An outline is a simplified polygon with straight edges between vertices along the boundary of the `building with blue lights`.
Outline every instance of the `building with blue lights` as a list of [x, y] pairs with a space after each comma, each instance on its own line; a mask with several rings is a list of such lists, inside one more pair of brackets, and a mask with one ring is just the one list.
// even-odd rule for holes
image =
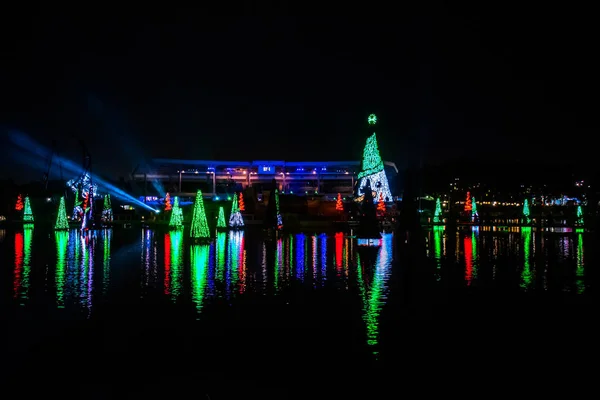
[[[331, 195], [337, 194], [350, 195], [354, 193], [361, 166], [360, 161], [340, 161], [296, 162], [265, 160], [249, 161], [186, 160], [176, 159], [154, 159], [145, 170], [137, 170], [131, 175], [135, 183], [142, 184], [145, 195], [165, 195], [156, 190], [158, 186], [171, 193], [180, 195], [193, 194], [199, 187], [208, 195], [216, 196], [240, 191], [251, 186], [257, 192], [270, 188], [271, 181], [275, 179], [281, 192], [310, 195], [318, 194]], [[395, 184], [398, 170], [394, 162], [384, 162], [385, 172], [390, 183], [392, 194], [396, 195]]]

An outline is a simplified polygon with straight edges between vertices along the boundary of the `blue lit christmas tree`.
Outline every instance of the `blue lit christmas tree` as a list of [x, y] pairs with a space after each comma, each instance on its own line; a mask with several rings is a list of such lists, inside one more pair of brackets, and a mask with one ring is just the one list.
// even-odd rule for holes
[[[387, 177], [385, 173], [383, 161], [380, 155], [377, 142], [376, 133], [367, 138], [366, 144], [363, 150], [363, 157], [361, 167], [361, 171], [358, 175], [359, 182], [357, 192], [357, 201], [363, 201], [364, 190], [368, 180], [371, 185], [371, 189], [374, 192], [373, 199], [376, 204], [382, 196], [383, 201], [392, 201], [392, 196], [389, 187]], [[378, 120], [375, 115], [371, 114], [368, 119], [369, 126], [373, 129]]]

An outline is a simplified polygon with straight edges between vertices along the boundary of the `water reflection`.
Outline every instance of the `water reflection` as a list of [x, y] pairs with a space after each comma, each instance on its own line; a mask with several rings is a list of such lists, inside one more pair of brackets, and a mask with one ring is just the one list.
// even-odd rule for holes
[[202, 309], [206, 286], [207, 284], [207, 271], [209, 267], [208, 263], [209, 259], [209, 245], [192, 245], [190, 249], [191, 279], [191, 290], [192, 300], [196, 306], [196, 310], [200, 313]]
[[374, 270], [372, 270], [361, 259], [359, 254], [357, 254], [357, 281], [363, 304], [363, 319], [366, 325], [367, 344], [372, 347], [372, 351], [374, 355], [378, 355], [379, 327], [379, 316], [387, 298], [388, 282], [391, 275], [393, 256], [392, 242], [393, 238], [393, 234], [383, 234], [382, 243], [381, 247], [379, 248]]
[[181, 294], [183, 279], [183, 254], [182, 250], [183, 242], [183, 232], [180, 230], [174, 230], [164, 235], [164, 277], [163, 290], [165, 295], [169, 295], [172, 300], [176, 300]]
[[55, 278], [56, 296], [57, 308], [64, 308], [65, 304], [65, 291], [67, 268], [67, 250], [69, 238], [69, 232], [65, 231], [55, 231], [56, 253], [57, 254], [56, 261]]
[[6, 235], [6, 230], [4, 229], [0, 229], [0, 243], [4, 242]]
[[105, 229], [102, 231], [103, 247], [103, 262], [102, 260], [103, 268], [103, 293], [105, 296], [108, 291], [109, 286], [110, 282], [110, 275], [111, 253], [112, 229]]
[[32, 248], [33, 228], [33, 224], [26, 224], [24, 227], [23, 232], [15, 232], [15, 262], [13, 286], [13, 296], [19, 300], [21, 305], [25, 304], [29, 297], [29, 292], [31, 268], [31, 256]]
[[142, 229], [142, 249], [141, 253], [142, 273], [141, 285], [144, 290], [142, 292], [142, 297], [144, 296], [149, 286], [154, 287], [158, 284], [158, 261], [157, 242], [154, 236], [154, 231], [149, 229]]
[[577, 293], [581, 294], [584, 293], [586, 286], [584, 278], [585, 270], [584, 271], [585, 265], [584, 251], [583, 240], [583, 235], [580, 231], [578, 234], [577, 232], [576, 249], [576, 283]]
[[531, 227], [522, 227], [521, 230], [523, 246], [523, 267], [521, 275], [521, 288], [527, 289], [531, 287], [532, 283], [531, 258], [530, 250], [531, 246], [532, 231]]

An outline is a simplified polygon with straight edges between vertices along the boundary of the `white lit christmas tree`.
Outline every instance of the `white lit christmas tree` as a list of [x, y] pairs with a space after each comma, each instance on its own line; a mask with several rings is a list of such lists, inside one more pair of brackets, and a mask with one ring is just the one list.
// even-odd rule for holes
[[230, 212], [229, 224], [230, 228], [235, 229], [239, 229], [243, 227], [244, 225], [243, 217], [242, 217], [238, 204], [238, 197], [234, 195], [233, 197], [231, 213]]
[[104, 223], [108, 223], [113, 222], [113, 217], [111, 201], [110, 196], [109, 194], [106, 194], [104, 198], [103, 210], [101, 216], [101, 221]]
[[[376, 204], [381, 197], [385, 201], [392, 201], [392, 196], [389, 187], [387, 177], [385, 173], [383, 161], [380, 155], [375, 132], [367, 140], [363, 152], [363, 157], [361, 167], [361, 171], [358, 175], [359, 183], [357, 193], [357, 200], [361, 202], [364, 195], [363, 191], [366, 184], [367, 180], [371, 182], [371, 188], [374, 193], [373, 197]], [[369, 126], [374, 127], [377, 122], [376, 116], [372, 113], [368, 119]]]

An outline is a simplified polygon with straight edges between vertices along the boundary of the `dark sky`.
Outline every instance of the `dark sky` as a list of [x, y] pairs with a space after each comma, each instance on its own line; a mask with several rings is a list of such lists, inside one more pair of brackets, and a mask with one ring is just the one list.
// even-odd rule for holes
[[[598, 103], [592, 94], [597, 88], [596, 45], [591, 22], [582, 12], [571, 17], [568, 10], [470, 10], [470, 16], [440, 8], [430, 13], [392, 15], [388, 18], [309, 18], [209, 17], [193, 11], [142, 17], [89, 15], [90, 20], [70, 13], [58, 18], [46, 13], [11, 18], [10, 25], [3, 27], [0, 126], [24, 131], [48, 147], [55, 139], [64, 155], [80, 161], [79, 139], [84, 139], [93, 157], [94, 170], [108, 175], [127, 174], [136, 164], [152, 157], [252, 160], [262, 159], [331, 160], [359, 159], [367, 133], [366, 116], [375, 111], [381, 123], [377, 131], [383, 157], [404, 166], [420, 153], [427, 164], [466, 156], [488, 160], [534, 159], [544, 163], [579, 163], [596, 152], [594, 116]], [[41, 171], [8, 168], [12, 153], [4, 132], [1, 177], [41, 179]]]

